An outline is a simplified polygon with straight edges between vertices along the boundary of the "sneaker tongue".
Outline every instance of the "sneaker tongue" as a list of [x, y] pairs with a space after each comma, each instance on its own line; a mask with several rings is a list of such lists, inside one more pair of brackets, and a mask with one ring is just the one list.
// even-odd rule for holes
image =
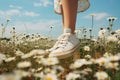
[[64, 34], [67, 33], [71, 33], [71, 29], [69, 28], [64, 28], [63, 34], [64, 32]]

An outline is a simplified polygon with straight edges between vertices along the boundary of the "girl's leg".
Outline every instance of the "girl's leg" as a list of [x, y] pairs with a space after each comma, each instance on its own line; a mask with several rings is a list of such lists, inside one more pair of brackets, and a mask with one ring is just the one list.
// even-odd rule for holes
[[[49, 57], [56, 57], [60, 59], [66, 58], [72, 56], [74, 52], [79, 46], [79, 39], [77, 39], [74, 33], [76, 21], [77, 14], [77, 10], [78, 0], [61, 0], [62, 2], [62, 7], [61, 5], [62, 9], [62, 15], [63, 23], [64, 33], [66, 34], [62, 34], [58, 40], [55, 44], [49, 51], [50, 53], [49, 52]], [[74, 34], [69, 34], [69, 33], [73, 33]]]
[[70, 28], [71, 29], [71, 33], [74, 33], [75, 28], [76, 24], [77, 10], [78, 4], [78, 0], [61, 0], [62, 4], [62, 14], [63, 24], [63, 28]]

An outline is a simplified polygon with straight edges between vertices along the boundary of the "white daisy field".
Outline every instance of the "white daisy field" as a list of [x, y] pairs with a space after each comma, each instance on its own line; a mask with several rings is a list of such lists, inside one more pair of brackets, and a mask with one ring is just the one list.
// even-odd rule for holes
[[[13, 28], [12, 33], [10, 38], [1, 38], [0, 41], [0, 80], [119, 80], [120, 78], [119, 73], [120, 75], [120, 29], [116, 30], [113, 32], [109, 34], [110, 30], [110, 29], [104, 30], [106, 29], [101, 28], [96, 39], [91, 37], [87, 38], [88, 37], [84, 36], [85, 33], [82, 34], [83, 38], [80, 38], [80, 46], [73, 56], [60, 60], [55, 57], [49, 57], [46, 55], [41, 55], [45, 53], [45, 49], [47, 49], [53, 46], [56, 41], [55, 39], [51, 39], [47, 37], [44, 37], [39, 34], [34, 34], [30, 35], [26, 34], [17, 34], [14, 27]], [[76, 36], [78, 31], [76, 29]]]

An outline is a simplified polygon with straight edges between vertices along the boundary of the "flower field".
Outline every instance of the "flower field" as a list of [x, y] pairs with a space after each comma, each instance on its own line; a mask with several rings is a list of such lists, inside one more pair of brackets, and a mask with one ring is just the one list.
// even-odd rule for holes
[[74, 53], [74, 55], [68, 58], [61, 60], [58, 59], [54, 57], [49, 57], [46, 55], [42, 55], [45, 53], [45, 49], [47, 49], [53, 46], [56, 41], [57, 40], [51, 40], [50, 38], [42, 37], [41, 35], [37, 34], [28, 35], [26, 34], [22, 34], [18, 35], [14, 34], [14, 27], [13, 29], [13, 33], [9, 39], [5, 38], [1, 38], [0, 41], [0, 80], [120, 80], [120, 31], [119, 29], [109, 34], [109, 30], [105, 32], [105, 29], [101, 28], [98, 34], [98, 39], [93, 39], [90, 35], [90, 38], [85, 38], [87, 37], [83, 35], [83, 36], [80, 40], [80, 46], [78, 50]]

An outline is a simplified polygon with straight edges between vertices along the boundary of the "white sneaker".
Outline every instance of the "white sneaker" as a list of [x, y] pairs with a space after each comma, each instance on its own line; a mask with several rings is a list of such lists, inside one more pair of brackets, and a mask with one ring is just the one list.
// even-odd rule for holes
[[79, 40], [80, 39], [77, 39], [75, 35], [70, 33], [65, 33], [61, 35], [58, 39], [58, 40], [52, 48], [47, 51], [51, 52], [49, 53], [49, 57], [58, 57], [56, 58], [60, 59], [66, 58], [72, 56], [74, 51], [78, 48], [80, 43]]

